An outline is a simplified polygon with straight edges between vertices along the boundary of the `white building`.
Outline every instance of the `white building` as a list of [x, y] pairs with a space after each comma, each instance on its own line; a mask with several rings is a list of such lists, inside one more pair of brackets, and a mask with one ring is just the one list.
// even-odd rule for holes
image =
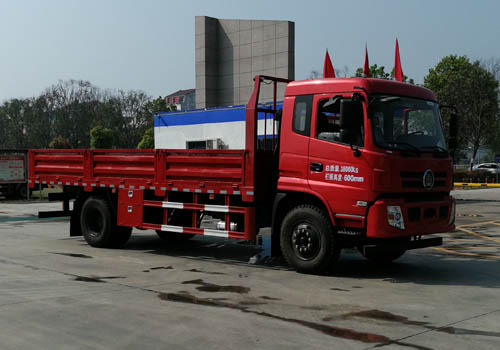
[[[160, 149], [245, 149], [245, 116], [246, 110], [244, 105], [236, 106], [194, 110], [188, 111], [176, 111], [156, 114], [154, 118], [154, 126], [155, 148]], [[269, 143], [273, 134], [273, 114], [259, 113], [258, 128], [258, 137], [262, 143], [266, 134]], [[277, 135], [277, 131], [278, 123], [274, 123], [275, 125], [274, 134]]]

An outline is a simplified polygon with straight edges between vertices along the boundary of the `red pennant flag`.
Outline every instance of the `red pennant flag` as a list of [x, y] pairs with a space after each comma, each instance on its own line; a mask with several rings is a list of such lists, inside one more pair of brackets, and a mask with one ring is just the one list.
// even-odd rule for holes
[[365, 59], [364, 63], [363, 72], [365, 76], [365, 77], [369, 78], [370, 76], [369, 58], [368, 57], [367, 47], [365, 44]]
[[335, 78], [335, 72], [331, 62], [331, 60], [327, 49], [324, 63], [323, 78]]
[[397, 37], [396, 39], [395, 59], [394, 72], [394, 76], [396, 80], [402, 82], [403, 80], [403, 73], [401, 64], [400, 60], [399, 47]]

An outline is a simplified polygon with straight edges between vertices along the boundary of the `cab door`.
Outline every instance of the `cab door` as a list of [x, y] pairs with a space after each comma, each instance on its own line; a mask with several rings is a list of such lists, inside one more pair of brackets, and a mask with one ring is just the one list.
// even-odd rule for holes
[[[368, 190], [371, 185], [371, 171], [364, 154], [364, 128], [365, 115], [363, 106], [359, 100], [361, 107], [357, 109], [357, 113], [361, 113], [359, 132], [355, 135], [348, 135], [347, 130], [343, 128], [341, 111], [342, 100], [351, 101], [351, 94], [347, 95], [324, 94], [314, 96], [308, 159], [309, 164], [308, 183], [311, 189], [328, 203], [334, 215], [336, 224], [340, 226], [363, 228], [368, 201]], [[344, 109], [344, 114], [349, 113]]]
[[308, 176], [308, 152], [309, 148], [311, 120], [313, 103], [313, 95], [300, 95], [298, 96], [285, 98], [283, 110], [287, 112], [282, 119], [280, 143], [279, 177], [278, 186], [279, 190], [301, 191], [308, 186], [307, 180]]

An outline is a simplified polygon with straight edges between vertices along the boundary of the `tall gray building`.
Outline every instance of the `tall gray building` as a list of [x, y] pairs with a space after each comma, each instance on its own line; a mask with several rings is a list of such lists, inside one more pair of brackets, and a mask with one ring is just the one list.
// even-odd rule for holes
[[[258, 74], [274, 76], [294, 80], [295, 52], [294, 42], [295, 36], [295, 29], [294, 22], [286, 21], [221, 19], [204, 16], [197, 16], [195, 20], [196, 76], [196, 108], [202, 108], [243, 104], [247, 103], [253, 89], [253, 77]], [[267, 101], [272, 100], [272, 85], [263, 85], [260, 101]], [[284, 84], [279, 84], [278, 98], [282, 100], [284, 93]]]

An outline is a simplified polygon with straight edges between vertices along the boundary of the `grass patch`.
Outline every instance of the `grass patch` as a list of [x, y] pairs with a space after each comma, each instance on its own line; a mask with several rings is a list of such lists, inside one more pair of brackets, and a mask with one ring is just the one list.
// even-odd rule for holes
[[59, 188], [56, 187], [52, 188], [45, 188], [41, 190], [42, 191], [36, 190], [32, 191], [31, 196], [32, 199], [47, 199], [49, 193], [58, 193], [62, 192], [62, 188]]

